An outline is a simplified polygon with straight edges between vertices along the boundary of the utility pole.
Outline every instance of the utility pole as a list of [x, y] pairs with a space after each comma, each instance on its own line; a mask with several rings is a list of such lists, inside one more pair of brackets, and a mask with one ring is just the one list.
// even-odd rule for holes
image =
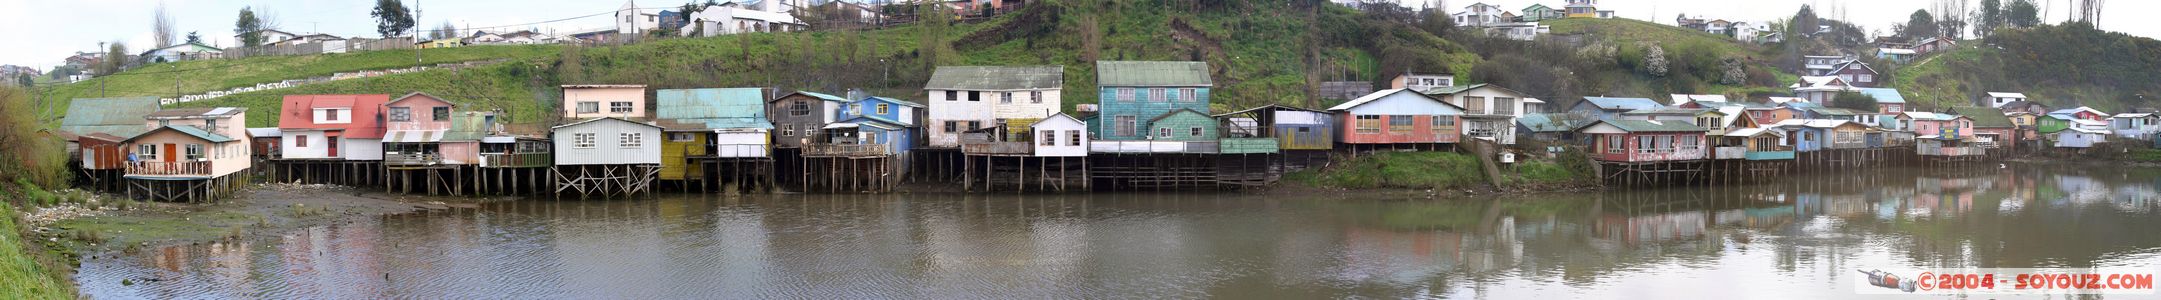
[[[413, 20], [410, 25], [412, 29], [412, 38], [414, 43], [418, 42], [420, 34], [418, 31], [418, 26], [420, 26], [420, 0], [414, 0], [415, 2], [413, 9]], [[421, 47], [419, 47], [415, 44], [412, 48], [415, 52], [416, 63], [423, 63], [424, 61], [421, 56]]]

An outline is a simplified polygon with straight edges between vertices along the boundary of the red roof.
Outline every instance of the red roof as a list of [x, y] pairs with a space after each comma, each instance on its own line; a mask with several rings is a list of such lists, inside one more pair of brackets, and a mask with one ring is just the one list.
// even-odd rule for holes
[[[284, 97], [280, 118], [279, 129], [292, 129], [343, 130], [342, 136], [349, 138], [376, 139], [384, 136], [383, 117], [380, 112], [385, 103], [390, 99], [388, 94], [368, 94], [366, 95], [288, 95]], [[312, 111], [318, 108], [352, 109], [350, 124], [318, 124], [313, 122]]]

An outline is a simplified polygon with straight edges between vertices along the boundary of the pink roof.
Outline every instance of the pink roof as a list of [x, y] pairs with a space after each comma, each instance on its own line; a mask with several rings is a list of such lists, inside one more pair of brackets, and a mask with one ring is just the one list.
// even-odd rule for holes
[[[389, 95], [381, 94], [368, 94], [366, 95], [288, 95], [284, 97], [280, 118], [279, 129], [304, 129], [343, 130], [342, 136], [349, 138], [374, 139], [384, 136], [381, 109], [389, 99]], [[343, 124], [318, 124], [313, 122], [312, 110], [317, 108], [344, 108], [351, 109], [351, 123]]]

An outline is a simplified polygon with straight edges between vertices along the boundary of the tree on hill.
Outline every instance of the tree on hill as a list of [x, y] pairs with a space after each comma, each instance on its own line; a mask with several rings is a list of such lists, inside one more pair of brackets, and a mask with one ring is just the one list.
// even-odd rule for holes
[[240, 43], [245, 47], [254, 47], [259, 46], [266, 42], [265, 38], [253, 32], [265, 29], [262, 21], [252, 9], [251, 7], [244, 7], [240, 10], [236, 21], [234, 30], [235, 34], [239, 34]]
[[96, 76], [105, 76], [117, 73], [123, 69], [127, 64], [128, 48], [123, 42], [115, 41], [108, 44], [108, 51], [99, 62], [96, 67]]
[[1977, 37], [1985, 38], [1991, 35], [1996, 28], [2000, 28], [2004, 22], [2004, 14], [2002, 5], [2000, 0], [1980, 0], [1980, 6], [1975, 13], [1977, 16], [1977, 21], [1974, 25], [1974, 30]]
[[414, 26], [414, 21], [409, 11], [400, 0], [378, 0], [376, 6], [370, 14], [377, 20], [377, 32], [384, 38], [394, 37], [404, 34]]
[[1926, 10], [1917, 10], [1909, 16], [1909, 20], [1904, 24], [1903, 31], [1899, 34], [1911, 40], [1916, 40], [1936, 36], [1939, 28], [1935, 22], [1935, 18]]
[[1819, 31], [1820, 26], [1818, 17], [1809, 5], [1803, 5], [1800, 9], [1790, 20], [1789, 37], [1801, 37], [1812, 36]]
[[191, 31], [186, 35], [185, 42], [189, 44], [202, 44], [201, 38], [198, 33], [199, 32]]
[[1963, 39], [1965, 30], [1970, 24], [1968, 5], [1966, 0], [1937, 0], [1935, 6], [1933, 14], [1937, 17], [1936, 24], [1939, 28], [1938, 34], [1956, 39]]
[[1878, 99], [1869, 95], [1856, 92], [1843, 92], [1836, 95], [1828, 106], [1838, 108], [1842, 108], [1856, 110], [1866, 112], [1875, 112], [1879, 110], [1877, 103]]
[[2005, 25], [2017, 28], [2026, 28], [2036, 26], [2040, 24], [2037, 8], [2033, 2], [2029, 0], [2015, 0], [2003, 11]]
[[1641, 71], [1647, 75], [1658, 77], [1663, 77], [1667, 75], [1670, 67], [1665, 50], [1661, 46], [1654, 44], [1648, 44], [1645, 50], [1641, 62]]
[[174, 45], [174, 41], [177, 31], [173, 23], [172, 17], [167, 12], [166, 7], [162, 1], [155, 8], [153, 20], [153, 39], [158, 49]]
[[1435, 36], [1447, 36], [1447, 33], [1453, 30], [1455, 26], [1451, 16], [1446, 12], [1445, 8], [1435, 6], [1426, 9], [1419, 19], [1418, 28], [1427, 32]]

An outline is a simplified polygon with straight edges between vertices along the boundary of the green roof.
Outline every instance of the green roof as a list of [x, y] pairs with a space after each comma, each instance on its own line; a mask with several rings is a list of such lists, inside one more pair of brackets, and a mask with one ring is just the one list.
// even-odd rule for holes
[[1063, 66], [941, 66], [936, 69], [923, 88], [929, 90], [1018, 90], [1055, 89], [1063, 87]]
[[60, 128], [68, 132], [80, 135], [86, 135], [94, 133], [104, 133], [124, 137], [132, 137], [148, 131], [144, 117], [149, 114], [159, 111], [159, 99], [155, 97], [126, 97], [122, 98], [88, 98], [74, 99], [71, 103]]
[[[236, 141], [236, 139], [219, 134], [207, 131], [199, 127], [188, 125], [169, 125], [153, 130], [147, 131], [144, 133], [154, 132], [160, 130], [172, 130], [214, 143], [219, 143]], [[148, 135], [136, 135], [121, 142], [130, 142], [137, 138], [143, 137]]]
[[1583, 120], [1577, 120], [1566, 114], [1525, 114], [1524, 116], [1517, 118], [1517, 123], [1522, 125], [1533, 132], [1561, 132], [1570, 131], [1585, 123]]
[[1972, 120], [1974, 127], [1981, 128], [2002, 128], [2013, 127], [2012, 121], [1998, 109], [1985, 107], [1956, 107], [1951, 109], [1953, 114], [1965, 116]]
[[1641, 120], [1603, 120], [1586, 124], [1586, 126], [1594, 126], [1599, 123], [1604, 123], [1612, 125], [1622, 130], [1632, 132], [1703, 132], [1707, 129], [1689, 123], [1677, 121], [1665, 121], [1657, 122]]
[[664, 89], [656, 91], [657, 99], [657, 107], [654, 112], [657, 119], [665, 120], [671, 129], [773, 128], [765, 113], [763, 89], [757, 88], [705, 88], [703, 89]]
[[487, 136], [489, 132], [488, 127], [493, 114], [468, 112], [466, 113], [456, 113], [451, 116], [450, 128], [444, 134], [443, 141], [477, 141]]
[[1098, 87], [1139, 86], [1189, 87], [1205, 87], [1213, 85], [1208, 65], [1204, 62], [1190, 61], [1098, 61], [1096, 68]]

